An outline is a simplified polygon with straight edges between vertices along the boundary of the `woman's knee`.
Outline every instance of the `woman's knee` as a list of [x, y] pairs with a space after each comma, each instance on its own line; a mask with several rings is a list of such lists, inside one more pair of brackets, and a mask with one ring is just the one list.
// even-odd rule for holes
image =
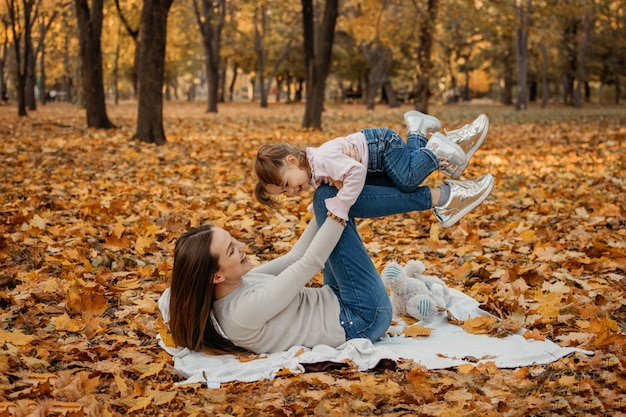
[[328, 198], [332, 198], [337, 194], [338, 190], [333, 186], [325, 184], [320, 184], [315, 191], [313, 199], [313, 204], [324, 204], [324, 201]]

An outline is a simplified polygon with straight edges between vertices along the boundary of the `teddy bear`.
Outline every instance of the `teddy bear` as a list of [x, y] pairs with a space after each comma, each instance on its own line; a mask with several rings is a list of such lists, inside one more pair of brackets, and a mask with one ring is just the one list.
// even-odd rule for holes
[[395, 315], [408, 315], [418, 320], [422, 320], [441, 309], [445, 310], [450, 297], [449, 289], [441, 279], [433, 276], [424, 275], [425, 267], [422, 262], [415, 260], [410, 260], [403, 269], [397, 262], [393, 261], [386, 265], [381, 274], [384, 283], [390, 290], [390, 297]]

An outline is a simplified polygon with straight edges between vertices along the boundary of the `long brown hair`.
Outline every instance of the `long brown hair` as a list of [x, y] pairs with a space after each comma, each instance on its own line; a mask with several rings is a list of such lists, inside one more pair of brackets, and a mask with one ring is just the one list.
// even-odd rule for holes
[[280, 201], [275, 197], [267, 192], [266, 186], [270, 184], [278, 186], [282, 186], [282, 171], [286, 164], [285, 159], [289, 155], [294, 156], [298, 159], [300, 168], [308, 169], [309, 165], [305, 150], [297, 148], [288, 144], [273, 144], [260, 147], [255, 160], [254, 168], [258, 181], [255, 187], [255, 196], [260, 203], [276, 208], [280, 206]]
[[215, 295], [215, 285], [213, 281], [213, 277], [219, 268], [217, 256], [211, 254], [210, 250], [213, 234], [210, 224], [190, 229], [177, 240], [174, 253], [174, 260], [170, 293], [170, 315], [169, 326], [172, 337], [178, 346], [186, 347], [195, 351], [201, 351], [207, 349], [223, 352], [231, 352], [243, 350], [224, 337], [218, 329], [211, 314], [211, 310]]

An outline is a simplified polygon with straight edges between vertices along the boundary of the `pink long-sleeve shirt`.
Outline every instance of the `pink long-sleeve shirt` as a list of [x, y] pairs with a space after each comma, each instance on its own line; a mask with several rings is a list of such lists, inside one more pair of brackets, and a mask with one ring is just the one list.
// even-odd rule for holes
[[[344, 137], [339, 137], [327, 142], [316, 148], [307, 146], [306, 153], [311, 169], [312, 177], [311, 181], [314, 186], [318, 186], [323, 183], [332, 185], [334, 181], [340, 181], [344, 184], [336, 196], [325, 200], [326, 207], [333, 214], [347, 221], [349, 211], [363, 189], [366, 179], [369, 153], [365, 135], [361, 132], [357, 132]], [[343, 149], [350, 149], [355, 145], [361, 160], [356, 160], [343, 153]]]

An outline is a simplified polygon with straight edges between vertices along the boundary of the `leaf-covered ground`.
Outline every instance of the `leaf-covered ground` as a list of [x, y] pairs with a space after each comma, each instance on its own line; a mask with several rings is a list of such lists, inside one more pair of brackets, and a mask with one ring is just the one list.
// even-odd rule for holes
[[[548, 365], [506, 370], [482, 364], [432, 372], [410, 362], [400, 363], [396, 372], [357, 372], [353, 369], [279, 377], [270, 381], [225, 384], [218, 390], [196, 385], [174, 385], [182, 379], [155, 339], [161, 325], [155, 302], [169, 283], [174, 239], [187, 228], [208, 221], [227, 228], [248, 245], [256, 263], [285, 252], [305, 227], [309, 196], [289, 199], [279, 212], [259, 206], [252, 197], [251, 163], [259, 144], [281, 141], [313, 144], [366, 127], [388, 126], [404, 134], [403, 109], [380, 107], [369, 113], [360, 106], [326, 106], [323, 133], [300, 129], [303, 105], [272, 105], [266, 110], [250, 104], [221, 104], [218, 114], [205, 114], [205, 104], [167, 104], [165, 110], [168, 143], [160, 147], [133, 142], [135, 104], [110, 105], [108, 111], [118, 129], [108, 131], [86, 130], [83, 110], [53, 102], [18, 120], [15, 106], [0, 107], [0, 416], [73, 416], [160, 415], [174, 416], [431, 415], [437, 416], [626, 415], [626, 174], [626, 113], [623, 107], [603, 107], [535, 109], [520, 113], [505, 107], [478, 105], [432, 108], [449, 131], [486, 111], [492, 124], [487, 140], [465, 174], [470, 179], [491, 171], [496, 177], [496, 188], [488, 200], [454, 227], [442, 230], [430, 212], [361, 221], [359, 228], [379, 270], [390, 260], [423, 259], [428, 273], [440, 276], [450, 285], [483, 302], [489, 311], [525, 326], [536, 337], [547, 337], [562, 345], [595, 350], [595, 356], [573, 355]], [[427, 182], [435, 185], [444, 178], [436, 172]]]

